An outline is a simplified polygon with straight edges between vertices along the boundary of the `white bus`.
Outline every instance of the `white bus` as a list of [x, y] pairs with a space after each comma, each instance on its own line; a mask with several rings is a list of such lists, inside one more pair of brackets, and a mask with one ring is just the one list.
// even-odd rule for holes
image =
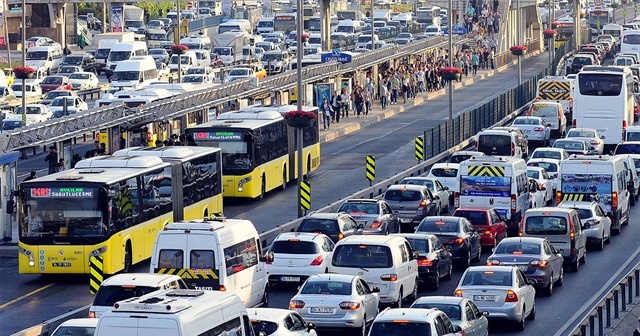
[[627, 30], [622, 33], [622, 37], [620, 43], [620, 53], [635, 52], [640, 52], [640, 30]]
[[612, 35], [617, 42], [619, 42], [624, 30], [622, 26], [618, 24], [605, 24], [602, 29], [602, 34], [608, 35]]
[[634, 110], [634, 85], [632, 72], [628, 67], [608, 66], [591, 66], [585, 68], [577, 74], [574, 94], [573, 127], [598, 129], [601, 135], [604, 135], [604, 145], [615, 145], [623, 141], [625, 129], [633, 124]]

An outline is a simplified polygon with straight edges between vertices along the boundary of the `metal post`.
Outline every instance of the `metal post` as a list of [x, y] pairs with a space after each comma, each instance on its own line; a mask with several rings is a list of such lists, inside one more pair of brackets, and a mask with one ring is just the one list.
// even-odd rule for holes
[[606, 308], [606, 328], [610, 328], [611, 326], [611, 300], [610, 298], [606, 298], [605, 300]]
[[[177, 39], [178, 43], [182, 36], [181, 31], [182, 21], [180, 7], [180, 0], [177, 0], [177, 19], [178, 35]], [[182, 83], [181, 62], [181, 54], [177, 54], [178, 60], [178, 83]]]
[[574, 50], [579, 50], [580, 44], [580, 34], [581, 30], [580, 29], [581, 25], [580, 14], [581, 14], [580, 7], [580, 1], [574, 1]]
[[103, 1], [102, 16], [102, 28], [101, 26], [102, 33], [106, 33], [107, 18], [106, 13], [107, 13], [106, 9], [107, 5], [106, 1]]
[[[375, 63], [372, 67], [371, 76], [372, 92], [370, 92], [371, 96], [371, 102], [372, 102], [371, 106], [373, 106], [373, 101], [375, 97], [376, 90], [379, 90], [378, 75], [378, 67]], [[374, 2], [375, 1], [371, 0], [371, 40], [372, 46], [371, 48], [372, 52], [375, 51], [375, 45], [374, 38], [375, 34], [374, 25]]]
[[[549, 40], [550, 61], [550, 64], [553, 64], [555, 56], [555, 35], [553, 38]], [[551, 0], [553, 1], [553, 5], [551, 13], [551, 23], [555, 22], [556, 14], [556, 0]], [[549, 29], [553, 29], [553, 25], [550, 25]], [[556, 73], [552, 74], [555, 75], [555, 74]]]
[[[8, 28], [8, 24], [6, 12], [5, 12], [3, 16], [4, 32], [5, 42], [7, 50], [7, 55], [8, 55], [7, 59], [9, 68], [12, 68], [12, 60], [10, 50], [9, 37]], [[4, 0], [3, 1], [4, 8], [7, 8], [7, 13], [8, 11], [8, 1]]]
[[604, 335], [603, 316], [603, 308], [602, 306], [598, 306], [597, 308], [598, 320], [598, 335], [602, 336]]
[[[454, 56], [453, 49], [452, 27], [453, 15], [453, 1], [449, 0], [448, 3], [449, 8], [448, 9], [448, 21], [447, 25], [448, 29], [448, 47], [449, 51], [448, 60], [448, 67], [453, 67], [453, 54]], [[449, 120], [453, 120], [453, 81], [449, 81], [448, 85], [449, 111]]]
[[[26, 0], [22, 0], [22, 9], [21, 7], [22, 15], [22, 67], [26, 67], [26, 50], [27, 46], [26, 39]], [[26, 126], [26, 90], [25, 77], [22, 80], [22, 93], [21, 98], [22, 118], [22, 122], [23, 126]], [[39, 70], [35, 68], [36, 72]]]
[[[296, 22], [297, 26], [296, 33], [297, 46], [296, 50], [297, 62], [296, 66], [297, 78], [296, 91], [297, 89], [297, 110], [302, 110], [302, 63], [303, 49], [302, 45], [303, 23], [303, 15], [302, 17], [303, 7], [302, 0], [297, 0], [297, 13]], [[301, 202], [302, 193], [301, 184], [303, 180], [303, 137], [303, 128], [296, 128], [297, 144], [297, 171], [298, 191], [297, 200], [298, 217], [303, 217], [304, 213], [302, 209]]]
[[21, 104], [22, 120], [22, 125], [25, 126], [26, 126], [27, 119], [26, 114], [26, 97], [25, 82], [25, 78], [23, 78], [21, 79], [22, 85], [22, 95], [21, 100], [22, 100]]
[[621, 288], [621, 311], [626, 311], [626, 294], [627, 292], [625, 283], [621, 283], [623, 284], [620, 284]]
[[614, 295], [614, 319], [618, 319], [619, 317], [619, 295], [619, 291], [620, 290], [616, 289], [613, 291]]
[[[516, 29], [517, 45], [522, 45], [522, 40], [521, 36], [523, 32], [522, 33], [523, 30], [521, 26], [522, 21], [521, 14], [520, 0], [517, 0], [516, 5], [516, 20], [517, 24], [516, 25]], [[517, 60], [518, 68], [518, 85], [522, 84], [522, 66], [521, 64], [522, 60], [522, 56], [518, 54], [518, 62]]]

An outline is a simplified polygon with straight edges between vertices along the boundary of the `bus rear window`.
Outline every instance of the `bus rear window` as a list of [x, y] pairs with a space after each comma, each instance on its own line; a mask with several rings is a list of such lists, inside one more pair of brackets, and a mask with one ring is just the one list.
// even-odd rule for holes
[[623, 83], [623, 76], [616, 74], [604, 74], [579, 74], [578, 78], [580, 94], [588, 96], [616, 96], [620, 95]]
[[623, 38], [623, 44], [629, 44], [636, 45], [640, 44], [640, 34], [635, 34], [631, 35], [625, 35]]

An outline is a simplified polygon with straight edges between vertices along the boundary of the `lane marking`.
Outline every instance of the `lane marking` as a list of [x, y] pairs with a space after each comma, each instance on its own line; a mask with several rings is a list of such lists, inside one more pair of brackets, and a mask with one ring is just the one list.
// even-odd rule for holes
[[628, 272], [627, 268], [640, 253], [640, 246], [635, 251], [619, 269], [613, 276], [609, 277], [609, 279], [601, 289], [596, 293], [570, 318], [553, 336], [560, 336], [567, 335], [569, 331], [567, 329], [574, 326], [580, 318], [580, 321], [587, 311], [590, 311], [611, 289], [611, 285], [620, 281], [621, 279], [622, 272]]
[[32, 291], [17, 298], [4, 304], [0, 305], [0, 310], [1, 310], [9, 306], [35, 294], [51, 287], [57, 284], [55, 283], [51, 283], [49, 284]]

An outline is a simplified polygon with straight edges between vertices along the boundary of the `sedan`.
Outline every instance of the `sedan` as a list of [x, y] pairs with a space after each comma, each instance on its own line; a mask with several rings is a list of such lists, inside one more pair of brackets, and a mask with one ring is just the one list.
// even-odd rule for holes
[[583, 140], [589, 144], [589, 154], [602, 154], [604, 150], [604, 142], [605, 136], [600, 135], [597, 129], [587, 128], [575, 128], [568, 131], [565, 139], [578, 139]]
[[[44, 122], [49, 119], [53, 117], [53, 113], [46, 105], [40, 104], [27, 104], [25, 107], [26, 114], [26, 118], [29, 124], [39, 123], [40, 122]], [[19, 116], [22, 114], [22, 106], [17, 106], [14, 113]]]
[[525, 330], [525, 319], [535, 319], [536, 314], [535, 299], [535, 289], [522, 271], [518, 267], [506, 266], [478, 266], [468, 268], [462, 276], [457, 288], [454, 292], [454, 296], [466, 298], [473, 301], [480, 310], [489, 311], [489, 319], [513, 321], [515, 329], [519, 331]]
[[100, 85], [97, 77], [94, 73], [90, 72], [77, 72], [70, 75], [69, 78], [74, 90], [80, 90], [98, 87]]
[[463, 268], [468, 268], [472, 261], [480, 261], [481, 253], [480, 235], [473, 227], [471, 223], [465, 218], [449, 216], [434, 216], [425, 218], [416, 229], [416, 233], [421, 233], [432, 234], [438, 237], [442, 243], [453, 256], [453, 260], [460, 263]]
[[412, 33], [403, 32], [405, 33], [401, 33], [396, 36], [396, 40], [404, 39], [409, 40], [409, 43], [414, 41], [414, 37]]
[[448, 187], [443, 185], [438, 179], [431, 177], [407, 177], [402, 180], [399, 184], [413, 184], [425, 186], [429, 188], [434, 197], [439, 196], [440, 212], [445, 214], [449, 212], [449, 198]]
[[446, 296], [426, 296], [418, 298], [409, 308], [437, 309], [446, 313], [453, 325], [461, 328], [464, 336], [484, 336], [488, 335], [488, 312], [479, 310], [477, 306], [470, 300], [465, 298]]
[[448, 187], [449, 198], [449, 202], [452, 203], [453, 199], [454, 193], [459, 190], [458, 184], [459, 170], [459, 164], [453, 163], [437, 163], [432, 166], [427, 177], [437, 178], [442, 184]]
[[551, 178], [544, 168], [541, 167], [527, 166], [527, 175], [530, 179], [534, 179], [540, 187], [545, 189], [546, 193], [544, 198], [545, 204], [549, 203], [553, 200], [554, 194], [554, 184]]
[[182, 78], [182, 82], [185, 83], [191, 83], [196, 85], [201, 84], [211, 84], [210, 78], [204, 75], [194, 74], [190, 74], [192, 75], [184, 75]]
[[598, 250], [603, 250], [604, 246], [604, 243], [609, 243], [611, 235], [611, 219], [606, 214], [600, 205], [596, 202], [564, 201], [557, 206], [559, 207], [575, 209], [579, 216], [582, 226], [586, 228], [588, 223], [589, 228], [583, 230], [587, 238], [587, 242], [593, 246]]
[[310, 275], [322, 273], [327, 273], [335, 245], [328, 236], [323, 234], [292, 232], [286, 232], [278, 235], [270, 247], [265, 260], [269, 283], [289, 283], [287, 282], [300, 283], [307, 279]]
[[51, 335], [52, 336], [66, 336], [70, 335], [79, 336], [93, 336], [98, 323], [99, 319], [93, 318], [79, 318], [77, 319], [71, 319], [66, 321], [59, 325]]
[[246, 309], [251, 319], [251, 323], [255, 335], [274, 336], [317, 336], [314, 323], [307, 323], [299, 314], [286, 309], [264, 308], [252, 308]]
[[460, 163], [473, 157], [478, 157], [485, 156], [485, 154], [481, 152], [475, 151], [458, 151], [453, 153], [450, 157], [447, 162], [450, 163]]
[[26, 97], [42, 97], [42, 89], [38, 83], [32, 83], [26, 82], [24, 87], [25, 89], [23, 93], [23, 87], [21, 83], [16, 83], [11, 86], [11, 88], [15, 94], [16, 98], [20, 98], [24, 95]]
[[52, 46], [56, 45], [59, 46], [61, 45], [57, 42], [48, 37], [36, 36], [35, 36], [26, 40], [27, 44], [27, 49], [31, 47], [38, 46]]
[[362, 234], [382, 234], [386, 235], [390, 233], [396, 233], [400, 232], [399, 219], [396, 211], [392, 210], [389, 204], [383, 200], [371, 199], [350, 199], [341, 205], [338, 212], [344, 212], [352, 216], [362, 228]]
[[564, 149], [558, 148], [544, 147], [540, 147], [535, 149], [533, 153], [531, 154], [530, 159], [543, 159], [548, 158], [546, 159], [564, 160], [569, 158], [569, 154]]
[[501, 217], [494, 207], [462, 207], [455, 210], [452, 216], [466, 218], [480, 234], [482, 247], [493, 248], [503, 239], [507, 237], [507, 225], [505, 219]]
[[542, 207], [546, 205], [545, 196], [546, 198], [546, 189], [540, 186], [535, 179], [528, 178], [529, 186], [529, 208], [533, 208]]
[[78, 96], [75, 92], [67, 90], [54, 90], [46, 93], [44, 97], [40, 102], [41, 104], [48, 105], [52, 102], [55, 98], [63, 96]]
[[591, 148], [589, 144], [585, 141], [581, 139], [576, 139], [566, 138], [564, 139], [559, 139], [554, 142], [553, 148], [560, 148], [566, 150], [569, 154], [582, 155], [586, 155], [591, 152]]
[[248, 79], [257, 78], [255, 74], [251, 68], [235, 68], [230, 70], [226, 77], [225, 82], [228, 83], [239, 80], [244, 80]]
[[546, 238], [530, 237], [510, 237], [501, 242], [487, 261], [487, 265], [516, 266], [524, 273], [526, 277], [534, 282], [536, 288], [540, 288], [546, 296], [552, 296], [554, 285], [560, 287], [563, 285], [564, 277], [563, 262], [564, 260], [562, 254], [558, 252]]
[[527, 167], [537, 167], [545, 169], [549, 176], [553, 184], [553, 190], [557, 190], [559, 179], [558, 177], [560, 164], [561, 160], [553, 159], [530, 159], [527, 163]]
[[430, 284], [431, 288], [435, 290], [439, 289], [440, 283], [440, 279], [451, 280], [453, 267], [452, 256], [451, 254], [442, 243], [439, 238], [434, 235], [418, 233], [412, 234], [398, 234], [406, 239], [413, 250], [418, 252], [418, 272], [420, 281]]
[[[88, 104], [78, 97], [69, 96], [64, 98], [64, 96], [53, 99], [50, 105], [48, 105], [50, 109], [53, 113], [53, 118], [59, 118], [65, 115], [67, 115], [82, 112], [88, 110]], [[66, 103], [66, 113], [65, 110], [65, 101]]]
[[60, 66], [58, 71], [57, 74], [57, 75], [61, 76], [65, 76], [68, 77], [72, 74], [78, 72], [83, 72], [83, 70], [81, 67], [75, 66]]
[[517, 117], [513, 122], [511, 126], [520, 129], [525, 135], [529, 141], [535, 141], [540, 143], [544, 146], [548, 146], [550, 142], [550, 124], [548, 124], [540, 117], [525, 116], [523, 117]]
[[40, 84], [41, 90], [42, 88], [42, 93], [46, 93], [53, 90], [73, 90], [72, 85], [67, 77], [58, 75], [59, 76], [46, 76]]
[[365, 335], [367, 326], [373, 322], [378, 313], [379, 299], [378, 293], [380, 289], [376, 287], [371, 288], [361, 277], [341, 274], [318, 274], [310, 277], [301, 287], [297, 294], [290, 300], [289, 308], [302, 316], [305, 320], [313, 323], [319, 327], [330, 328], [340, 328], [357, 329], [359, 334]]
[[170, 58], [169, 54], [167, 50], [163, 48], [152, 48], [154, 49], [149, 49], [148, 54], [153, 57], [153, 58], [156, 62], [165, 63], [165, 64], [169, 62], [169, 58]]

